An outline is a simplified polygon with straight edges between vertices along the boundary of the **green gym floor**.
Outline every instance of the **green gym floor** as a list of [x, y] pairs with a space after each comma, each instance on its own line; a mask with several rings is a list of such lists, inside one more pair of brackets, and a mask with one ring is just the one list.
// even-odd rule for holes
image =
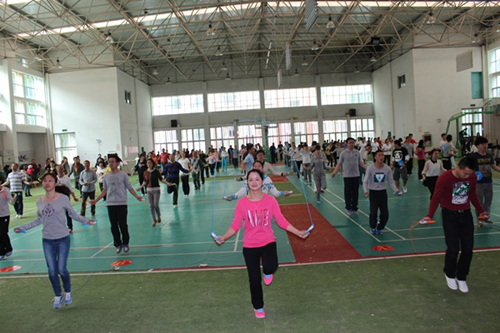
[[[115, 254], [105, 203], [101, 201], [97, 204], [96, 225], [83, 227], [79, 222], [74, 222], [74, 232], [71, 236], [71, 248], [68, 264], [69, 272], [102, 272], [111, 270], [132, 271], [157, 271], [175, 269], [239, 266], [244, 265], [242, 253], [242, 232], [238, 234], [222, 246], [215, 244], [210, 235], [212, 230], [219, 235], [223, 235], [231, 223], [236, 201], [228, 202], [221, 198], [236, 192], [243, 185], [233, 179], [241, 174], [237, 170], [229, 169], [227, 173], [220, 173], [219, 177], [207, 179], [201, 190], [195, 191], [192, 183], [189, 198], [185, 198], [181, 189], [179, 195], [179, 208], [173, 209], [172, 198], [163, 186], [160, 204], [163, 221], [153, 228], [147, 200], [140, 202], [129, 195], [128, 225], [131, 237], [129, 253]], [[435, 217], [436, 223], [432, 225], [411, 225], [426, 214], [429, 202], [429, 191], [418, 180], [415, 171], [408, 181], [408, 193], [400, 197], [389, 195], [390, 218], [383, 235], [372, 235], [369, 230], [368, 217], [368, 205], [360, 185], [359, 214], [351, 216], [346, 214], [343, 197], [343, 182], [341, 174], [332, 180], [328, 176], [328, 187], [322, 195], [322, 204], [317, 204], [313, 188], [301, 183], [296, 176], [290, 176], [282, 182], [276, 181], [276, 187], [281, 190], [294, 190], [292, 196], [278, 199], [287, 218], [294, 223], [300, 224], [300, 228], [307, 228], [312, 221], [317, 226], [306, 241], [289, 238], [286, 232], [274, 226], [280, 263], [294, 263], [305, 262], [297, 258], [313, 244], [323, 243], [323, 233], [331, 233], [331, 247], [327, 246], [307, 254], [309, 262], [325, 262], [338, 260], [361, 259], [445, 251], [445, 246], [439, 210]], [[41, 226], [16, 235], [11, 228], [10, 235], [14, 251], [12, 256], [0, 262], [0, 275], [27, 274], [42, 274], [47, 272], [41, 244]], [[494, 248], [500, 246], [500, 207], [494, 204], [491, 212], [493, 224], [475, 230], [475, 249]], [[35, 200], [44, 193], [42, 187], [32, 190], [33, 197], [25, 199], [25, 218], [16, 220], [12, 214], [10, 228], [35, 219]], [[494, 184], [494, 202], [498, 202], [500, 187]], [[279, 171], [287, 171], [282, 164], [274, 168]], [[75, 210], [79, 212], [81, 204], [75, 204]], [[304, 204], [310, 202], [310, 213]], [[138, 180], [134, 176], [131, 181], [136, 184]], [[346, 256], [342, 254], [340, 247], [345, 250]], [[332, 257], [333, 252], [341, 254]], [[90, 216], [89, 208], [86, 216]]]

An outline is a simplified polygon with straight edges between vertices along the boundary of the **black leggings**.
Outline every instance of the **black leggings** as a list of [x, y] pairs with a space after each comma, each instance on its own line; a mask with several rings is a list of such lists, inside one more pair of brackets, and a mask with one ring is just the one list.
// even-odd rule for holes
[[248, 273], [250, 285], [251, 298], [254, 309], [259, 309], [264, 307], [262, 284], [262, 276], [260, 268], [261, 257], [262, 259], [263, 273], [267, 275], [272, 274], [277, 270], [278, 266], [277, 248], [275, 241], [262, 247], [254, 248], [243, 248], [243, 253]]

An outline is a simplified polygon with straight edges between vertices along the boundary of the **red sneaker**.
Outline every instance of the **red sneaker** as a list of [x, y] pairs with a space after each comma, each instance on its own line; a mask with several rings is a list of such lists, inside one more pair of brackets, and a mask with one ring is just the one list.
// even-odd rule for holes
[[265, 318], [265, 312], [263, 308], [259, 309], [254, 309], [255, 316], [260, 319]]

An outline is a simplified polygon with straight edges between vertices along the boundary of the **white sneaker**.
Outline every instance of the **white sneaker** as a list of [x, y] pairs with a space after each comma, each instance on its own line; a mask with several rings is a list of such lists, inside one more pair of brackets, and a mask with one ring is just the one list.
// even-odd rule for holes
[[66, 306], [71, 304], [73, 299], [71, 293], [72, 292], [69, 292], [65, 293], [64, 303]]
[[466, 281], [459, 280], [457, 279], [459, 290], [464, 293], [467, 293], [469, 291], [468, 286], [466, 282]]
[[[448, 287], [452, 290], [457, 290], [458, 288], [457, 284], [457, 280], [454, 278], [448, 278], [445, 274], [445, 276], [447, 283]], [[465, 282], [464, 280], [463, 282]]]
[[407, 193], [407, 187], [405, 186], [403, 186], [403, 193]]

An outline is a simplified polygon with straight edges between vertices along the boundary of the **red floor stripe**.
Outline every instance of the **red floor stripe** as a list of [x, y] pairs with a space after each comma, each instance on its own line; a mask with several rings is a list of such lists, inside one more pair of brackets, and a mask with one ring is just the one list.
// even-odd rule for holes
[[286, 177], [280, 176], [271, 176], [271, 181], [272, 179], [273, 183], [284, 182], [289, 182], [289, 181]]
[[[311, 215], [315, 225], [310, 235], [305, 241], [296, 236], [288, 233], [291, 246], [295, 256], [297, 263], [305, 263], [343, 260], [362, 259], [361, 255], [316, 209], [314, 206], [310, 205]], [[288, 221], [300, 230], [306, 230], [311, 225], [307, 211], [307, 206], [304, 204], [295, 204], [293, 205], [284, 205], [280, 207], [282, 212]]]

